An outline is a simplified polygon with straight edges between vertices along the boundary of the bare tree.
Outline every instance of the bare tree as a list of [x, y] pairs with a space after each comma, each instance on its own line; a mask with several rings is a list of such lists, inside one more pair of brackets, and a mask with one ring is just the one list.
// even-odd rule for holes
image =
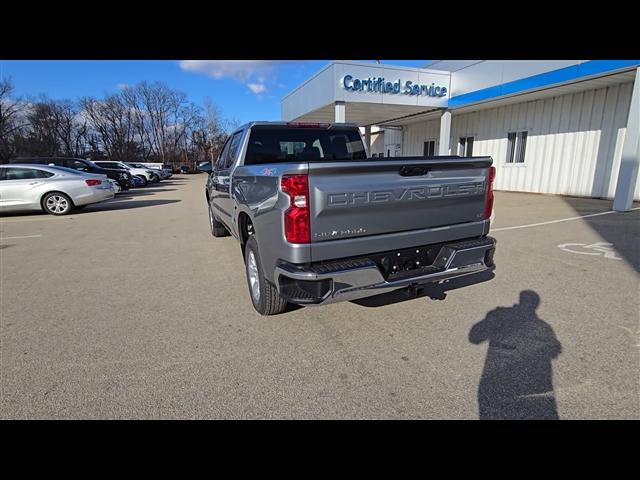
[[223, 120], [219, 109], [213, 103], [210, 98], [206, 97], [204, 101], [204, 116], [197, 119], [192, 134], [192, 141], [193, 147], [198, 158], [204, 160], [215, 160], [219, 154], [229, 133], [233, 131], [239, 122], [232, 124]]
[[[205, 100], [204, 109], [199, 105], [189, 101], [185, 93], [172, 89], [160, 82], [152, 83], [143, 82], [101, 99], [90, 97], [83, 98], [76, 102], [68, 100], [54, 101], [43, 97], [33, 102], [27, 107], [8, 100], [13, 88], [9, 82], [3, 82], [0, 94], [0, 160], [17, 152], [32, 155], [88, 156], [95, 159], [106, 158], [118, 161], [155, 161], [165, 163], [194, 163], [199, 160], [216, 158], [230, 130], [237, 126], [238, 121], [226, 122], [210, 98]], [[24, 122], [15, 122], [20, 116], [24, 117]], [[24, 114], [17, 114], [20, 105]]]
[[15, 137], [20, 133], [20, 129], [26, 124], [21, 117], [24, 109], [23, 104], [18, 101], [11, 98], [14, 90], [14, 86], [10, 79], [0, 80], [0, 161], [6, 161], [15, 154]]
[[159, 82], [151, 83], [143, 82], [133, 87], [125, 88], [121, 93], [125, 102], [134, 112], [136, 139], [141, 143], [144, 156], [163, 163], [175, 163], [181, 161], [188, 161], [192, 154], [193, 131], [202, 123], [202, 110], [198, 105], [187, 101], [187, 96], [182, 92], [171, 89], [166, 84]]
[[140, 148], [135, 138], [134, 116], [119, 94], [109, 96], [102, 101], [91, 98], [82, 98], [81, 103], [84, 114], [88, 120], [90, 125], [99, 139], [99, 143], [92, 136], [91, 145], [94, 150], [98, 147], [102, 147], [110, 159], [117, 161], [130, 161], [138, 158]]
[[43, 97], [40, 101], [33, 103], [30, 107], [26, 116], [29, 125], [24, 144], [20, 148], [20, 154], [43, 156], [56, 156], [60, 150], [60, 140], [58, 134], [60, 127], [60, 120], [55, 103]]
[[152, 155], [160, 162], [166, 163], [166, 134], [168, 123], [168, 115], [171, 105], [172, 99], [167, 87], [162, 84], [157, 84], [151, 85], [146, 82], [142, 82], [136, 88], [138, 89], [142, 105], [142, 112], [145, 117], [146, 130]]
[[143, 162], [148, 160], [154, 152], [154, 145], [151, 139], [148, 117], [146, 113], [142, 89], [139, 87], [125, 87], [120, 94], [123, 101], [131, 111], [133, 121], [134, 137], [139, 146], [140, 155]]
[[88, 122], [86, 118], [73, 102], [66, 100], [56, 104], [55, 113], [58, 117], [58, 135], [60, 143], [60, 153], [65, 156], [74, 157], [83, 156], [87, 149]]
[[230, 134], [239, 127], [241, 126], [241, 124], [240, 120], [234, 117], [230, 119], [226, 119], [223, 124], [224, 126], [225, 131], [229, 134]]
[[76, 104], [68, 100], [60, 101], [51, 100], [42, 96], [39, 101], [33, 101], [24, 107], [22, 116], [24, 120], [12, 139], [14, 154], [21, 155], [53, 156], [62, 155], [71, 157], [83, 155], [87, 145], [86, 139], [87, 131], [86, 119], [82, 117]]
[[152, 154], [157, 160], [163, 163], [176, 159], [178, 147], [192, 122], [195, 111], [186, 104], [186, 94], [171, 89], [163, 83], [159, 82], [152, 84], [143, 82], [135, 87], [139, 102], [142, 107], [142, 112], [146, 133]]

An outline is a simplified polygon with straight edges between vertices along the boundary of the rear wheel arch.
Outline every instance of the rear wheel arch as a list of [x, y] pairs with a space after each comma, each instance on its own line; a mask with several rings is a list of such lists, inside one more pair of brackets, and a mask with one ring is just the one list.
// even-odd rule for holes
[[249, 236], [255, 233], [255, 228], [252, 221], [247, 213], [241, 212], [238, 217], [238, 235], [240, 240], [242, 252], [244, 257], [246, 243], [247, 243]]
[[40, 205], [43, 209], [44, 211], [44, 200], [47, 195], [52, 194], [60, 194], [65, 196], [68, 197], [71, 203], [72, 208], [76, 208], [75, 204], [72, 199], [70, 195], [64, 192], [60, 191], [52, 190], [54, 191], [48, 191], [42, 194], [40, 198]]

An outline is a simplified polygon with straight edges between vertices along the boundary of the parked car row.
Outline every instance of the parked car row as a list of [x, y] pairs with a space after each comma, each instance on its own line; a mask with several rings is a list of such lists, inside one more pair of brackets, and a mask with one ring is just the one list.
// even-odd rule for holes
[[126, 191], [134, 186], [132, 175], [127, 169], [119, 168], [107, 168], [100, 166], [89, 160], [76, 158], [60, 157], [18, 157], [9, 161], [10, 164], [18, 164], [43, 165], [65, 167], [74, 170], [82, 172], [106, 175], [107, 177], [117, 181], [123, 191]]
[[141, 163], [127, 162], [101, 161], [95, 161], [94, 163], [103, 168], [114, 169], [121, 169], [128, 170], [134, 178], [138, 178], [140, 181], [140, 186], [145, 186], [149, 183], [157, 183], [172, 176], [172, 172], [155, 167], [151, 167]]
[[144, 187], [151, 183], [157, 183], [172, 176], [172, 170], [135, 162], [93, 161], [83, 159], [60, 157], [24, 157], [10, 160], [9, 165], [0, 165], [0, 212], [10, 212], [26, 210], [41, 210], [54, 215], [64, 215], [90, 204], [112, 199], [117, 193], [138, 187]]

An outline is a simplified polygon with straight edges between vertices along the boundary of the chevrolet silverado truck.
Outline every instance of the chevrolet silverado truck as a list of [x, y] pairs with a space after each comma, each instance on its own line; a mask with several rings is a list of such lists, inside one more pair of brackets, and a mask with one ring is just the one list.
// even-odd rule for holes
[[226, 141], [217, 160], [198, 167], [209, 174], [205, 189], [211, 233], [215, 237], [234, 236], [241, 245], [250, 297], [256, 311], [265, 316], [283, 312], [288, 304], [319, 305], [377, 295], [399, 289], [412, 289], [494, 269], [495, 240], [488, 235], [493, 204], [493, 182], [495, 171], [490, 157], [462, 157], [454, 156], [370, 158], [357, 125], [290, 122], [251, 122], [234, 131]]

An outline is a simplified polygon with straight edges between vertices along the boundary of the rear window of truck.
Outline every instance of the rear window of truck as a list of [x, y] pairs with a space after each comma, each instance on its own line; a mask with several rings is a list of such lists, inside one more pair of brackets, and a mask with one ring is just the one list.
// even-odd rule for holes
[[321, 128], [308, 128], [260, 126], [252, 127], [244, 163], [246, 165], [300, 161], [311, 161], [354, 160], [367, 158], [363, 142], [357, 130], [336, 128], [331, 129]]

